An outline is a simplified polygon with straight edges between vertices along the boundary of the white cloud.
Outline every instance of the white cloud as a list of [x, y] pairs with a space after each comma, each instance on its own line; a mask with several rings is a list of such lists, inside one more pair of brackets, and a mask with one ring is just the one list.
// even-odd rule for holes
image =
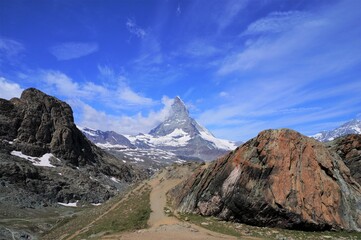
[[219, 93], [220, 98], [221, 97], [226, 97], [230, 95], [226, 92], [224, 91], [223, 91]]
[[151, 111], [147, 116], [143, 116], [140, 112], [132, 116], [120, 115], [121, 116], [112, 115], [108, 114], [103, 111], [99, 111], [87, 104], [83, 102], [79, 101], [70, 101], [71, 105], [80, 110], [81, 113], [79, 117], [78, 124], [81, 126], [85, 126], [106, 131], [107, 130], [112, 130], [122, 134], [129, 134], [134, 135], [140, 133], [146, 133], [163, 121], [168, 115], [170, 110], [171, 105], [174, 101], [165, 96], [162, 99], [162, 100], [163, 107], [158, 111]]
[[9, 81], [3, 77], [0, 77], [0, 98], [6, 99], [8, 100], [14, 97], [20, 97], [21, 94], [24, 89], [21, 88], [19, 84], [15, 83]]
[[88, 101], [94, 101], [102, 103], [111, 108], [118, 109], [127, 109], [137, 107], [143, 108], [151, 106], [156, 103], [150, 98], [145, 97], [141, 94], [134, 91], [126, 82], [126, 78], [120, 75], [116, 75], [112, 69], [106, 66], [104, 66], [99, 68], [101, 76], [104, 77], [104, 83], [114, 83], [111, 85], [103, 85], [92, 82], [76, 82], [68, 76], [60, 71], [46, 70], [41, 71], [35, 78], [40, 78], [45, 84], [45, 90], [51, 94], [64, 96], [70, 99], [82, 99]]
[[124, 100], [130, 104], [139, 105], [152, 105], [153, 102], [152, 99], [144, 97], [133, 91], [133, 90], [126, 86], [123, 87], [118, 90], [118, 91], [120, 99]]
[[50, 48], [50, 52], [59, 60], [69, 60], [78, 58], [86, 56], [95, 52], [98, 51], [98, 44], [94, 42], [67, 42], [52, 47]]
[[49, 70], [51, 71], [42, 71], [41, 76], [42, 80], [45, 81], [48, 86], [54, 87], [54, 92], [63, 96], [69, 97], [78, 96], [82, 96], [81, 91], [78, 83], [74, 82], [73, 81], [73, 80], [63, 73], [59, 71], [53, 71]]
[[129, 32], [134, 35], [140, 38], [144, 38], [147, 34], [145, 30], [137, 25], [135, 21], [131, 19], [127, 19], [126, 24], [126, 26]]

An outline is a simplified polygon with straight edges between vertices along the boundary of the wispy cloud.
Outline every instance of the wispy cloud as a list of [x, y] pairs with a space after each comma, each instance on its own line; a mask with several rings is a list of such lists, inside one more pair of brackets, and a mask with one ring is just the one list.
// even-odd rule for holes
[[278, 33], [286, 31], [291, 29], [297, 26], [297, 25], [305, 23], [305, 20], [311, 17], [309, 13], [297, 11], [288, 11], [286, 12], [273, 12], [264, 18], [262, 18], [254, 22], [247, 27], [246, 31], [241, 34], [244, 35], [249, 35], [267, 33]]
[[221, 31], [231, 24], [241, 11], [242, 10], [246, 7], [249, 1], [250, 0], [230, 0], [224, 2], [220, 12], [219, 11], [220, 16], [217, 16], [216, 22], [217, 20], [219, 28], [218, 30]]
[[23, 44], [18, 41], [12, 39], [6, 38], [1, 38], [0, 36], [0, 63], [4, 61], [16, 61], [20, 54], [24, 52], [25, 50], [25, 48]]
[[[361, 79], [359, 74], [344, 74], [360, 67], [361, 63], [361, 42], [357, 40], [357, 35], [361, 34], [361, 28], [357, 27], [349, 31], [344, 30], [355, 23], [359, 17], [354, 2], [346, 1], [323, 9], [314, 14], [302, 13], [272, 14], [249, 25], [247, 34], [241, 36], [248, 43], [235, 50], [227, 57], [218, 69], [217, 74], [229, 87], [223, 89], [230, 95], [211, 110], [205, 111], [198, 116], [199, 121], [213, 129], [222, 137], [228, 136], [234, 139], [246, 139], [253, 136], [259, 131], [266, 128], [292, 127], [298, 130], [307, 132], [320, 130], [318, 123], [323, 122], [339, 122], [339, 118], [350, 116], [360, 104]], [[286, 26], [279, 22], [279, 18], [297, 18], [291, 25]], [[227, 83], [227, 79], [239, 79], [240, 80]], [[278, 33], [267, 36], [259, 33], [266, 33]], [[240, 129], [232, 134], [230, 129]]]
[[20, 86], [19, 84], [15, 83], [9, 81], [3, 77], [0, 77], [0, 98], [7, 99], [9, 100], [10, 99], [14, 97], [20, 97], [21, 94], [23, 90]]
[[177, 16], [179, 16], [180, 15], [182, 11], [181, 12], [181, 7], [179, 3], [178, 4], [176, 11]]
[[217, 53], [219, 53], [219, 49], [218, 49], [204, 40], [197, 39], [192, 41], [184, 48], [183, 48], [181, 52], [185, 55], [191, 57], [209, 57]]
[[145, 30], [137, 25], [135, 21], [136, 20], [128, 19], [127, 18], [126, 24], [125, 24], [129, 32], [134, 35], [140, 38], [144, 38], [147, 34]]
[[50, 48], [50, 52], [59, 60], [69, 60], [83, 57], [98, 51], [98, 44], [94, 42], [65, 42], [67, 43], [62, 43], [58, 45], [56, 45]]

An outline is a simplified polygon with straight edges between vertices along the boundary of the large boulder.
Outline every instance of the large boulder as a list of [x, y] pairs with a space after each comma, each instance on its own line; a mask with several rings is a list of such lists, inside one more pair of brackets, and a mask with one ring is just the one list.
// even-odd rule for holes
[[181, 212], [196, 213], [207, 216], [213, 215], [223, 219], [236, 221], [259, 226], [272, 226], [292, 229], [313, 230], [341, 229], [354, 230], [360, 230], [361, 224], [361, 187], [351, 176], [349, 170], [337, 154], [327, 149], [322, 143], [289, 129], [263, 131], [255, 138], [247, 142], [240, 147], [206, 167], [199, 168], [188, 180], [178, 186], [168, 194], [174, 206]]

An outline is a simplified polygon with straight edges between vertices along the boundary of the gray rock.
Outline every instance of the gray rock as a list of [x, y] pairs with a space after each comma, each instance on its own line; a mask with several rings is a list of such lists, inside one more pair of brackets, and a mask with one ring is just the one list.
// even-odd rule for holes
[[[42, 207], [56, 204], [58, 202], [73, 202], [78, 201], [82, 202], [95, 203], [103, 202], [128, 186], [132, 182], [142, 179], [147, 175], [130, 165], [126, 164], [92, 144], [81, 132], [74, 123], [72, 110], [69, 105], [34, 88], [30, 88], [24, 91], [19, 99], [15, 97], [9, 101], [0, 98], [0, 196], [1, 202], [21, 207]], [[54, 167], [35, 166], [28, 160], [10, 155], [15, 150], [33, 157], [39, 157], [47, 153], [52, 153], [58, 160], [52, 159]]]

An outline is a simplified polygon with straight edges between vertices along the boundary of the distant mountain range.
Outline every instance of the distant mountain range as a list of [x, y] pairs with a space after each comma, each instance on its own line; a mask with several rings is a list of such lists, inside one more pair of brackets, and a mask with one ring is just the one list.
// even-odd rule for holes
[[229, 151], [237, 147], [235, 143], [227, 140], [219, 139], [213, 136], [212, 133], [202, 126], [189, 116], [189, 113], [183, 101], [178, 97], [176, 97], [171, 107], [169, 115], [166, 120], [153, 129], [147, 134], [139, 134], [135, 136], [126, 135], [126, 136], [110, 131], [103, 132], [103, 131], [80, 127], [79, 128], [90, 140], [100, 147], [112, 150], [121, 150], [125, 151], [130, 148], [147, 149], [157, 149], [169, 153], [167, 160], [175, 157], [180, 160], [212, 160]]
[[314, 135], [310, 136], [312, 137], [319, 141], [324, 142], [332, 141], [337, 138], [343, 136], [350, 134], [361, 134], [361, 120], [355, 119], [352, 120], [341, 125], [341, 126], [329, 131], [323, 131]]
[[128, 148], [135, 148], [135, 147], [129, 140], [129, 139], [124, 136], [113, 131], [107, 131], [95, 130], [90, 128], [77, 126], [83, 133], [87, 138], [97, 145], [102, 148], [111, 148], [115, 149], [117, 148], [121, 149]]

